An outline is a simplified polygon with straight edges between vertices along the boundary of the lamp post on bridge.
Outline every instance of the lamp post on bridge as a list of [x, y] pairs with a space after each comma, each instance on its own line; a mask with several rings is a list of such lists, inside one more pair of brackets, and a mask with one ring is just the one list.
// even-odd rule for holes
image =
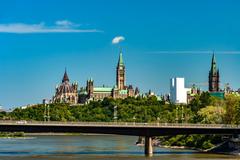
[[50, 108], [48, 103], [44, 104], [45, 109], [44, 107], [44, 122], [48, 121], [49, 123], [50, 119], [50, 115], [49, 108]]
[[183, 123], [185, 118], [184, 117], [184, 108], [182, 104], [181, 105], [181, 123]]
[[160, 119], [161, 118], [157, 117], [157, 125], [159, 126]]
[[176, 106], [176, 118], [175, 119], [177, 124], [180, 120], [180, 123], [184, 123], [185, 118], [184, 109], [184, 105], [182, 104], [179, 105], [181, 106]]
[[178, 111], [179, 109], [177, 105], [176, 106], [176, 115], [175, 120], [177, 124], [178, 122], [179, 119], [178, 118]]
[[134, 123], [133, 124], [135, 125], [135, 122], [136, 118], [137, 117], [133, 116], [133, 121]]
[[114, 117], [113, 118], [116, 123], [117, 121], [117, 117], [118, 119], [117, 114], [117, 106], [114, 106]]

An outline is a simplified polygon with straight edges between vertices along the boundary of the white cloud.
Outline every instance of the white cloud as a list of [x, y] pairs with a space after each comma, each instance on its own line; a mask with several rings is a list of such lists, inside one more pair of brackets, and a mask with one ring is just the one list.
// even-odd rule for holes
[[55, 22], [56, 25], [61, 26], [68, 27], [73, 26], [73, 23], [71, 21], [65, 20], [59, 20]]
[[117, 36], [113, 38], [112, 43], [112, 44], [116, 44], [120, 43], [120, 42], [125, 40], [125, 37], [121, 36]]
[[63, 20], [61, 21], [56, 21], [55, 24], [57, 25], [49, 26], [45, 25], [45, 23], [33, 24], [18, 23], [0, 24], [0, 33], [12, 33], [21, 34], [40, 33], [85, 33], [98, 32], [102, 32], [102, 31], [95, 29], [81, 29], [77, 26], [79, 25], [75, 25], [71, 22], [67, 20]]

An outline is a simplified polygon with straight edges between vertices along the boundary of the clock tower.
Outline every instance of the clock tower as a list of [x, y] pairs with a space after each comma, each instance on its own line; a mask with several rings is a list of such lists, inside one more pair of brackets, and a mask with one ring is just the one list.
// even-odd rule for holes
[[124, 90], [126, 88], [125, 85], [125, 78], [126, 80], [125, 73], [125, 66], [123, 60], [122, 51], [121, 49], [119, 56], [118, 65], [117, 63], [116, 72], [116, 80], [117, 88], [120, 90]]
[[209, 91], [212, 92], [218, 92], [220, 91], [219, 84], [220, 80], [219, 80], [220, 78], [219, 71], [217, 67], [215, 55], [213, 53], [212, 59], [211, 68], [209, 72]]

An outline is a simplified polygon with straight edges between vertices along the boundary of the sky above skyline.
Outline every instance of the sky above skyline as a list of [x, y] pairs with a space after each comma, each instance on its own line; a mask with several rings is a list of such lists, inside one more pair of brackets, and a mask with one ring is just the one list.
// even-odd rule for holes
[[[71, 83], [77, 81], [80, 87], [85, 87], [87, 78], [93, 77], [96, 86], [104, 85], [115, 86], [115, 72], [120, 47], [123, 47], [123, 56], [126, 67], [127, 83], [139, 87], [141, 92], [146, 92], [150, 89], [158, 94], [169, 93], [170, 77], [185, 77], [186, 87], [190, 87], [192, 83], [207, 83], [213, 49], [215, 51], [217, 62], [220, 72], [220, 79], [223, 89], [224, 83], [229, 83], [234, 90], [240, 88], [240, 75], [238, 70], [240, 63], [240, 1], [236, 0], [199, 0], [195, 1], [187, 0], [140, 0], [114, 0], [90, 0], [86, 1], [80, 0], [44, 0], [40, 1], [26, 0], [1, 0], [0, 8], [0, 103], [5, 109], [28, 104], [41, 103], [43, 98], [51, 98], [54, 93], [56, 84], [60, 83], [66, 66]], [[207, 89], [207, 86], [199, 86], [203, 89]]]

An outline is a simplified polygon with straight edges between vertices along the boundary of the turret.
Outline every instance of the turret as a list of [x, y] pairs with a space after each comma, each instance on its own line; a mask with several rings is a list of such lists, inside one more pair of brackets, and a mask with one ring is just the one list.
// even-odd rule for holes
[[93, 96], [93, 92], [94, 82], [91, 77], [88, 81], [87, 79], [87, 85], [86, 90], [89, 98], [92, 98]]

